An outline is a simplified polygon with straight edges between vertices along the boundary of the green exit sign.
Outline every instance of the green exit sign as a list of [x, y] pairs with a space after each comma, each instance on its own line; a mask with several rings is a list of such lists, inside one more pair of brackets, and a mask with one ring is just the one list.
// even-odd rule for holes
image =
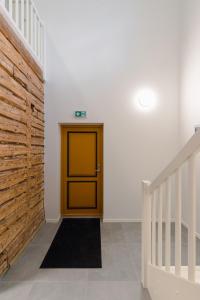
[[87, 116], [87, 112], [85, 111], [75, 111], [74, 114], [75, 117], [78, 118], [86, 118]]

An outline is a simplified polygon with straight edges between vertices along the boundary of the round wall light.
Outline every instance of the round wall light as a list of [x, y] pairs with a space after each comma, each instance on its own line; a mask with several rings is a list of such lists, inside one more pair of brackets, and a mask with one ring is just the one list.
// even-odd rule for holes
[[150, 89], [140, 89], [136, 95], [136, 101], [139, 108], [143, 110], [151, 110], [155, 108], [157, 101], [157, 97], [154, 91]]

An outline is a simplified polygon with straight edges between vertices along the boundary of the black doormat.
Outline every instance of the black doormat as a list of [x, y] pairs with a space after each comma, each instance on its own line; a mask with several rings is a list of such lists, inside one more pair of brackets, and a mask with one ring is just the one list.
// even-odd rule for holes
[[64, 219], [61, 224], [53, 241], [42, 263], [40, 268], [102, 268], [101, 253], [101, 247], [100, 224], [100, 219]]

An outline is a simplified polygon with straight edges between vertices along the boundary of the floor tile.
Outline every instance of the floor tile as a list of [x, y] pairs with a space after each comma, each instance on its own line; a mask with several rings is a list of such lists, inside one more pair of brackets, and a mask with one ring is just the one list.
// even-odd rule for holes
[[76, 281], [74, 282], [83, 281], [81, 282], [89, 280], [88, 279], [88, 270], [86, 269], [39, 269], [36, 276], [33, 279], [34, 282], [61, 282]]
[[85, 300], [112, 300], [110, 299], [120, 300], [124, 298], [121, 298], [121, 294], [119, 292], [119, 282], [105, 282], [101, 281], [103, 282], [90, 282], [87, 287]]
[[137, 223], [124, 223], [122, 224], [122, 228], [124, 233], [125, 239], [127, 243], [136, 242], [140, 242], [141, 244], [141, 224], [136, 222]]
[[112, 299], [119, 300], [150, 300], [150, 298], [147, 291], [140, 286], [142, 285], [138, 283], [126, 282], [112, 281], [114, 282], [92, 282], [88, 284], [88, 287], [86, 293], [86, 299], [84, 300], [108, 300]]
[[88, 270], [88, 280], [91, 281], [138, 281], [138, 277], [137, 275], [136, 268], [134, 267], [134, 263], [131, 260], [129, 256], [128, 248], [127, 248], [126, 244], [120, 243], [105, 243], [103, 244], [102, 245], [102, 269], [94, 269]]
[[2, 279], [2, 281], [33, 281], [36, 277], [39, 271], [39, 268], [42, 261], [48, 249], [49, 245], [43, 245], [39, 246], [33, 245], [35, 246], [28, 247], [21, 256], [11, 268], [5, 275]]
[[50, 223], [52, 224], [47, 223], [49, 224], [44, 224], [41, 228], [38, 233], [31, 242], [29, 246], [36, 245], [51, 244], [58, 229], [60, 223]]
[[69, 300], [83, 300], [85, 299], [86, 287], [86, 283], [76, 282], [68, 282], [64, 283], [35, 283], [32, 288], [29, 294], [28, 300], [47, 300], [45, 299], [52, 300], [64, 300], [62, 299]]
[[29, 294], [33, 285], [34, 284], [23, 282], [1, 282], [0, 285], [0, 299], [3, 300], [24, 300], [28, 299]]

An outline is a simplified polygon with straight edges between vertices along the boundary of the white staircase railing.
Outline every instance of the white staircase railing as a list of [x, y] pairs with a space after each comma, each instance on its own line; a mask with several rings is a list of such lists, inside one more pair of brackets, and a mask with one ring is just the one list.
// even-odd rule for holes
[[34, 4], [33, 0], [0, 0], [0, 4], [4, 9], [7, 14], [10, 18], [12, 23], [14, 24], [17, 29], [18, 33], [20, 33], [22, 38], [28, 45], [32, 52], [41, 66], [44, 67], [44, 25]]
[[[180, 278], [184, 277], [189, 282], [196, 283], [200, 283], [197, 277], [197, 270], [199, 270], [196, 265], [196, 224], [197, 194], [197, 156], [200, 152], [200, 131], [198, 131], [191, 139], [182, 150], [163, 172], [158, 176], [156, 180], [151, 183], [147, 181], [143, 181], [143, 192], [144, 196], [143, 209], [142, 247], [142, 280], [144, 287], [149, 288], [149, 266], [159, 268], [169, 274], [173, 273], [176, 277]], [[181, 263], [181, 252], [182, 214], [183, 192], [183, 169], [183, 165], [187, 167], [187, 178], [188, 190], [187, 201], [189, 201], [188, 210], [188, 260], [187, 265], [183, 267]], [[175, 221], [175, 245], [174, 266], [172, 266], [171, 253], [171, 224]], [[175, 196], [175, 213], [172, 217], [172, 200], [174, 194]], [[182, 273], [183, 268], [187, 275]]]

